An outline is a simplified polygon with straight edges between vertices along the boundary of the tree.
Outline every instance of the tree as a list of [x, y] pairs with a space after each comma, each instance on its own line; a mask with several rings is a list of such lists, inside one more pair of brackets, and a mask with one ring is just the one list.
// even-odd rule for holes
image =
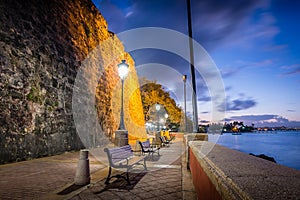
[[179, 125], [181, 120], [182, 110], [181, 108], [177, 106], [175, 100], [171, 98], [169, 92], [164, 91], [162, 85], [158, 84], [157, 83], [148, 81], [146, 84], [143, 84], [140, 89], [141, 93], [143, 107], [144, 117], [145, 115], [145, 120], [148, 121], [150, 116], [149, 117], [149, 112], [148, 112], [151, 106], [155, 104], [161, 104], [165, 109], [168, 115], [169, 121], [170, 124], [174, 123]]

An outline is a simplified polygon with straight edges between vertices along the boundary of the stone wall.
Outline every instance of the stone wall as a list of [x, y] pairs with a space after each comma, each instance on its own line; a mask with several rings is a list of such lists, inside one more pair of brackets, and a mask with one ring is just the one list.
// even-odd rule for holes
[[[126, 59], [130, 66], [131, 73], [125, 82], [125, 94], [126, 103], [125, 116], [129, 116], [133, 107], [135, 114], [133, 118], [129, 117], [125, 118], [125, 124], [130, 134], [146, 135], [143, 126], [142, 106], [139, 93], [136, 88], [139, 88], [133, 61], [129, 54], [125, 53], [122, 44], [114, 34], [108, 31], [106, 22], [99, 12], [90, 0], [70, 0], [66, 1], [56, 0], [47, 1], [41, 0], [5, 0], [0, 2], [0, 128], [0, 163], [10, 162], [57, 154], [67, 151], [83, 148], [85, 144], [78, 136], [75, 125], [72, 104], [73, 89], [77, 74], [90, 57], [91, 53], [100, 46], [103, 55], [93, 57], [94, 65], [98, 63], [104, 64], [99, 74], [97, 65], [91, 68], [85, 78], [96, 96], [93, 105], [97, 114], [97, 122], [104, 134], [97, 132], [90, 132], [86, 130], [93, 140], [92, 146], [100, 146], [104, 144], [105, 136], [112, 139], [119, 122], [120, 101], [120, 81], [117, 74], [117, 65], [122, 59]], [[88, 76], [94, 76], [97, 85], [90, 84]], [[105, 45], [100, 45], [110, 40], [114, 41]]]
[[214, 143], [205, 141], [193, 141], [189, 143], [189, 162], [194, 186], [197, 193], [198, 199], [252, 200], [253, 199], [298, 199], [300, 195], [300, 171], [260, 158], [238, 151], [230, 149]]

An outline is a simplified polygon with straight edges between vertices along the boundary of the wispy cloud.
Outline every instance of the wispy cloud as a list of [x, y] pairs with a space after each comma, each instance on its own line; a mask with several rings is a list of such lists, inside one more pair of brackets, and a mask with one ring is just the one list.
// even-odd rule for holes
[[285, 72], [280, 75], [284, 75], [282, 76], [292, 75], [299, 74], [300, 72], [300, 64], [294, 64], [292, 65], [286, 65], [281, 67], [282, 70], [285, 70]]
[[207, 102], [211, 101], [211, 97], [209, 96], [203, 96], [199, 97], [198, 95], [198, 101], [202, 101]]
[[124, 16], [127, 18], [133, 15], [133, 13], [134, 12], [130, 11]]
[[269, 59], [265, 59], [257, 62], [245, 61], [239, 60], [235, 62], [232, 66], [228, 66], [222, 67], [221, 72], [222, 77], [224, 78], [228, 78], [233, 76], [237, 74], [241, 71], [247, 68], [257, 68], [268, 67], [272, 67], [273, 63], [273, 61]]
[[[258, 0], [252, 1], [243, 1], [243, 4], [239, 1], [233, 1], [227, 0], [221, 1], [215, 0], [205, 1], [201, 1], [194, 1], [193, 7], [194, 15], [195, 33], [196, 37], [199, 41], [204, 43], [204, 47], [205, 46], [209, 48], [218, 45], [219, 47], [221, 42], [226, 45], [234, 45], [243, 41], [242, 39], [251, 38], [255, 38], [254, 33], [263, 35], [266, 30], [256, 26], [255, 30], [250, 28], [251, 19], [251, 15], [253, 11], [259, 8], [262, 9], [269, 7], [268, 1], [262, 1]], [[266, 20], [261, 20], [259, 24], [265, 24], [270, 22]], [[242, 33], [241, 30], [245, 30]]]
[[242, 68], [236, 67], [225, 67], [227, 68], [223, 68], [219, 71], [221, 71], [222, 78], [228, 78], [233, 76], [238, 73], [241, 69]]
[[275, 36], [279, 34], [280, 30], [275, 24], [275, 20], [273, 16], [269, 12], [265, 11], [259, 15], [253, 17], [253, 15], [244, 16], [244, 20], [240, 22], [240, 24], [235, 28], [231, 34], [226, 36], [223, 41], [222, 45], [228, 48], [249, 49], [253, 49], [262, 51], [279, 50], [272, 46], [279, 46], [274, 41]]

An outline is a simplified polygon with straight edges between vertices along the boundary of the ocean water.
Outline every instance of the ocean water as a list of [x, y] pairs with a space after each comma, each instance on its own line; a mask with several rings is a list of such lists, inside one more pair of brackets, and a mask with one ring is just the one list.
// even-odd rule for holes
[[230, 133], [226, 133], [220, 136], [216, 135], [209, 135], [209, 141], [215, 142], [223, 146], [233, 149], [246, 153], [260, 154], [264, 154], [274, 158], [278, 164], [284, 165], [295, 169], [300, 170], [300, 131], [289, 131], [285, 132], [281, 131], [278, 131], [274, 133], [244, 133], [241, 135], [233, 135]]

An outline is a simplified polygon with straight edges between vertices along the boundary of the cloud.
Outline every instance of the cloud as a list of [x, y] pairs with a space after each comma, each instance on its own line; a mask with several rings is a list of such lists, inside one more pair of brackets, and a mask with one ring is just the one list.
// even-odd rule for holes
[[108, 23], [108, 29], [111, 30], [115, 31], [118, 30], [122, 30], [126, 29], [126, 14], [127, 14], [124, 10], [124, 5], [119, 3], [126, 1], [119, 1], [118, 3], [113, 1], [103, 0], [93, 0], [93, 2], [99, 10], [105, 19]]
[[277, 45], [275, 44], [271, 46], [267, 46], [263, 49], [266, 51], [280, 51], [288, 48], [288, 45], [287, 44], [283, 44]]
[[[186, 3], [179, 0], [149, 1], [131, 0], [113, 1], [105, 0], [101, 1], [93, 0], [101, 12], [109, 23], [110, 28], [113, 32], [118, 33], [130, 29], [141, 27], [149, 27], [153, 26], [158, 27], [164, 27], [174, 29], [180, 31], [184, 31], [186, 28], [186, 16], [185, 18], [186, 11], [185, 4]], [[169, 23], [171, 22], [177, 22], [175, 23]]]
[[257, 68], [268, 67], [272, 67], [274, 62], [272, 61], [274, 60], [267, 59], [266, 60], [262, 60], [257, 62], [243, 61], [239, 60], [234, 63], [233, 66], [230, 66], [224, 67], [220, 70], [223, 78], [229, 78], [237, 74], [244, 69], [249, 68]]
[[237, 67], [226, 67], [228, 68], [223, 68], [219, 71], [221, 71], [222, 78], [228, 78], [233, 76], [239, 72], [240, 69], [241, 71], [241, 68]]
[[257, 16], [249, 15], [247, 20], [243, 21], [232, 33], [232, 34], [226, 37], [222, 45], [228, 48], [234, 48], [238, 47], [238, 49], [246, 49], [246, 50], [250, 49], [258, 51], [270, 51], [281, 50], [275, 42], [274, 39], [280, 32], [280, 29], [274, 24], [273, 20], [269, 20], [265, 18], [274, 18], [268, 11]]
[[235, 116], [231, 116], [231, 117], [226, 119], [226, 121], [243, 121], [245, 125], [246, 124], [249, 125], [253, 124], [257, 127], [261, 127], [265, 126], [270, 127], [278, 127], [282, 126], [291, 127], [300, 127], [300, 121], [291, 121], [284, 117], [278, 115], [272, 114], [264, 114], [262, 115], [249, 115]]
[[232, 116], [226, 120], [233, 120], [246, 121], [257, 122], [264, 121], [268, 121], [268, 120], [276, 118], [279, 115], [269, 114], [266, 114], [262, 115], [248, 115], [236, 116]]
[[[237, 111], [244, 110], [248, 109], [257, 105], [257, 102], [249, 97], [246, 99], [245, 100], [244, 94], [240, 94], [241, 99], [238, 99], [230, 100], [229, 96], [226, 100], [226, 111]], [[219, 108], [220, 113], [221, 112], [225, 110], [221, 110], [225, 107], [221, 105]]]
[[232, 86], [226, 86], [225, 91], [228, 92], [232, 90]]
[[200, 101], [208, 102], [211, 101], [211, 97], [209, 96], [202, 96], [200, 97], [198, 96], [197, 100]]
[[300, 64], [292, 64], [294, 65], [282, 66], [281, 69], [282, 69], [286, 71], [288, 71], [283, 73], [281, 75], [285, 76], [289, 75], [293, 75], [298, 74], [300, 73]]
[[233, 101], [228, 103], [226, 108], [227, 108], [228, 111], [232, 111], [243, 110], [253, 107], [257, 104], [254, 100], [250, 99], [246, 100], [242, 100], [236, 99], [237, 100], [233, 100]]
[[193, 19], [195, 38], [209, 50], [222, 47], [230, 48], [235, 47], [247, 49], [251, 48], [254, 49], [260, 48], [260, 50], [273, 49], [274, 44], [273, 39], [280, 31], [276, 24], [276, 20], [270, 11], [269, 13], [270, 5], [270, 1], [259, 1], [261, 0], [253, 1], [234, 1], [228, 0], [220, 1], [216, 0], [204, 1], [200, 1], [194, 2], [192, 10], [196, 10], [198, 14], [193, 14]]
[[128, 18], [129, 17], [134, 13], [131, 11], [129, 11], [126, 15], [125, 17]]
[[[259, 0], [247, 0], [241, 1], [225, 0], [221, 1], [217, 0], [198, 0], [191, 3], [193, 29], [195, 39], [207, 48], [211, 46], [219, 46], [221, 41], [226, 41], [225, 44], [235, 43], [236, 41], [240, 42], [241, 38], [246, 39], [251, 43], [254, 39], [261, 38], [272, 37], [277, 34], [278, 30], [274, 25], [275, 21], [271, 14], [265, 12], [259, 16], [258, 22], [251, 22], [253, 12], [258, 9], [266, 10], [270, 5], [269, 1]], [[168, 28], [176, 30], [181, 32], [187, 34], [187, 14], [186, 1], [178, 0], [151, 1], [129, 0], [121, 1], [109, 0], [93, 0], [108, 22], [110, 29], [116, 33], [134, 28], [151, 26]], [[240, 30], [244, 30], [242, 33]]]

